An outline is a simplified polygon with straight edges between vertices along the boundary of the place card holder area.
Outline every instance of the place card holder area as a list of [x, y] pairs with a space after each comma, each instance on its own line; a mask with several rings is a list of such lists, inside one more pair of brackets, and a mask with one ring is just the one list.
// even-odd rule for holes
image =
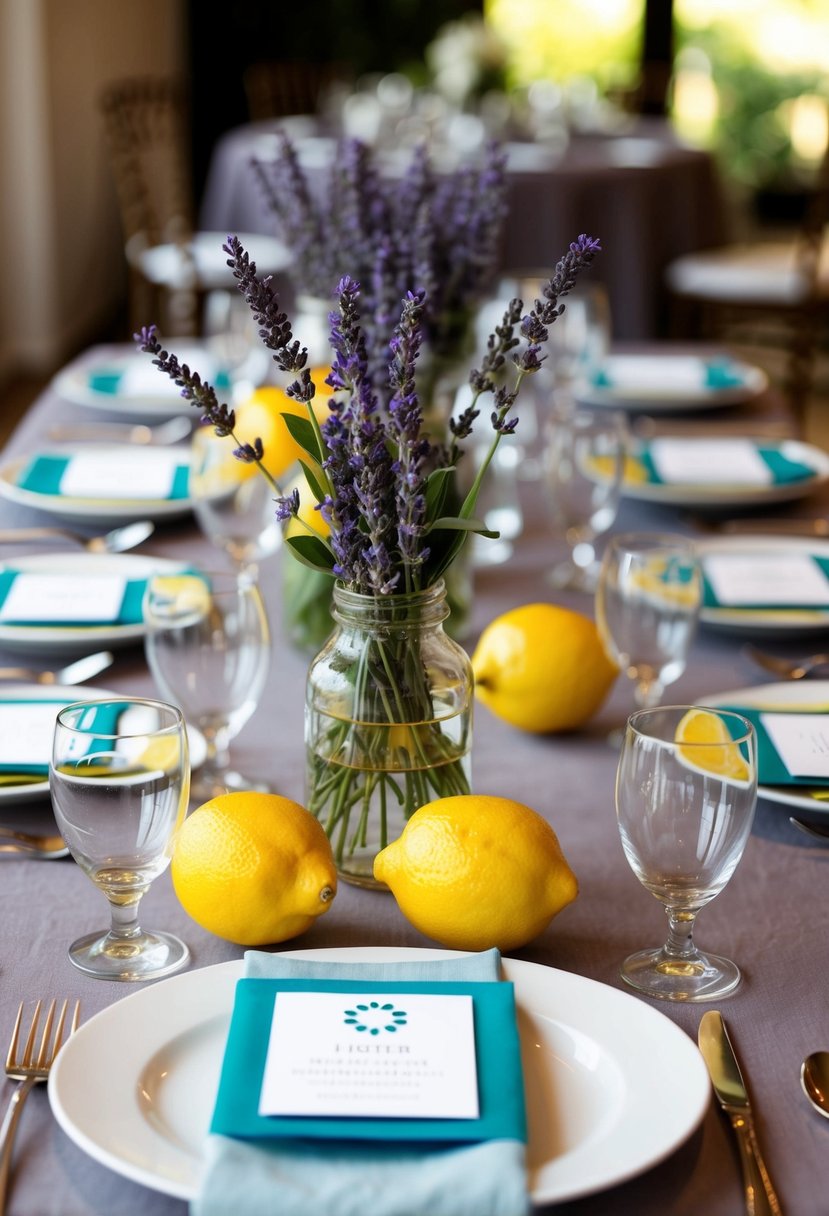
[[[72, 460], [72, 456], [41, 454], [33, 457], [22, 470], [17, 481], [18, 488], [35, 494], [53, 497], [83, 497], [83, 495], [66, 495], [62, 493], [61, 485]], [[158, 496], [164, 500], [185, 500], [189, 495], [189, 466], [185, 457], [183, 463], [174, 466], [169, 492]], [[129, 495], [129, 487], [125, 486], [124, 499], [141, 501], [144, 496]], [[169, 452], [164, 452], [165, 461], [169, 456]]]
[[[801, 461], [794, 460], [787, 456], [777, 447], [757, 445], [756, 452], [763, 464], [769, 469], [771, 485], [783, 485], [806, 480], [816, 475], [813, 467]], [[641, 444], [635, 454], [648, 483], [655, 485], [666, 484], [657, 467], [650, 444]], [[696, 440], [671, 440], [678, 445], [678, 450], [683, 445], [701, 442]], [[711, 484], [727, 484], [726, 480], [708, 483]], [[689, 478], [687, 484], [696, 484], [695, 479]], [[683, 484], [672, 477], [673, 484]], [[745, 482], [748, 487], [753, 483]], [[662, 440], [663, 445], [669, 441]]]
[[[0, 701], [0, 733], [2, 737], [0, 748], [0, 785], [24, 784], [28, 782], [41, 780], [48, 775], [52, 732], [57, 714], [68, 702], [66, 696], [60, 698], [43, 698], [35, 701], [18, 698]], [[95, 729], [101, 731], [102, 738], [89, 737], [85, 755], [90, 756], [97, 752], [109, 749], [122, 708], [117, 705], [100, 705], [91, 700], [89, 704], [89, 716]], [[21, 762], [19, 757], [21, 748], [25, 748], [27, 762]]]
[[[821, 775], [795, 775], [791, 773], [772, 740], [763, 722], [763, 715], [772, 713], [792, 718], [813, 716], [821, 713], [816, 709], [808, 713], [805, 709], [788, 710], [783, 706], [770, 710], [764, 710], [737, 705], [731, 706], [723, 705], [717, 707], [735, 712], [747, 719], [754, 727], [757, 739], [758, 784], [765, 786], [800, 786], [817, 787], [822, 784], [829, 787], [829, 781]], [[829, 737], [829, 712], [827, 715], [827, 737]]]
[[[267, 1140], [291, 1138], [349, 1141], [381, 1141], [433, 1145], [507, 1139], [527, 1142], [523, 1084], [513, 985], [506, 982], [428, 982], [283, 979], [243, 979], [238, 982], [211, 1128], [212, 1133], [248, 1140]], [[264, 1116], [258, 1112], [274, 1010], [280, 992], [343, 993], [344, 1005], [378, 993], [403, 997], [408, 994], [467, 995], [472, 997], [479, 1107], [478, 1119], [458, 1119], [362, 1117]]]
[[[62, 618], [58, 615], [50, 616], [46, 613], [37, 619], [14, 616], [7, 616], [2, 619], [2, 625], [33, 627], [89, 627], [114, 624], [122, 626], [140, 624], [143, 620], [142, 603], [147, 579], [125, 579], [119, 607], [115, 613], [81, 619], [74, 615], [70, 618]], [[40, 577], [54, 581], [64, 577], [68, 585], [77, 583], [77, 575], [68, 574], [64, 576], [45, 574], [41, 576], [34, 572], [5, 568], [0, 570], [0, 612], [18, 578], [24, 575], [28, 579], [36, 580]], [[48, 610], [48, 603], [43, 603], [43, 608]]]
[[[787, 592], [785, 596], [764, 601], [759, 597], [753, 597], [751, 603], [743, 602], [725, 603], [721, 601], [706, 571], [706, 560], [704, 556], [701, 562], [703, 593], [702, 603], [704, 608], [720, 609], [725, 608], [736, 608], [749, 610], [800, 609], [829, 608], [829, 557], [821, 557], [810, 553], [806, 558], [819, 572], [826, 585], [825, 603], [815, 603], [814, 599], [799, 600], [796, 593]], [[756, 555], [748, 555], [756, 563]], [[732, 560], [737, 554], [731, 554]]]

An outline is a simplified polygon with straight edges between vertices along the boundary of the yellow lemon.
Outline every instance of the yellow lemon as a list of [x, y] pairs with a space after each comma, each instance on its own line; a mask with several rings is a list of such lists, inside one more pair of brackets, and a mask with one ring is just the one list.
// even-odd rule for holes
[[535, 733], [546, 733], [573, 730], [584, 724], [598, 709], [605, 699], [619, 671], [606, 656], [593, 621], [579, 613], [548, 603], [533, 603], [516, 608], [494, 619], [485, 629], [472, 656], [476, 695], [496, 715], [518, 728]]
[[211, 601], [210, 589], [204, 578], [197, 575], [184, 574], [180, 575], [155, 575], [152, 581], [152, 589], [155, 615], [173, 618], [183, 614], [195, 613], [202, 616], [209, 610]]
[[301, 805], [279, 795], [254, 792], [235, 792], [214, 797], [190, 814], [176, 836], [171, 871], [175, 892], [186, 912], [202, 927], [220, 937], [242, 945], [263, 945], [282, 941], [306, 931], [329, 908], [337, 889], [336, 871], [328, 838], [319, 822]]
[[544, 818], [529, 807], [506, 798], [481, 795], [463, 795], [439, 799], [420, 808], [410, 817], [401, 836], [376, 855], [374, 877], [388, 885], [402, 912], [418, 930], [449, 948], [477, 951], [496, 947], [503, 951], [522, 946], [542, 932], [556, 914], [577, 897], [578, 882], [563, 855], [556, 834]]
[[[623, 482], [627, 484], [646, 483], [649, 479], [649, 475], [646, 467], [643, 462], [634, 456], [627, 454], [623, 461]], [[614, 458], [609, 456], [593, 456], [586, 462], [600, 479], [611, 479], [614, 474]]]
[[740, 782], [750, 780], [751, 770], [741, 752], [738, 744], [733, 741], [726, 725], [720, 716], [707, 710], [694, 707], [685, 714], [675, 729], [675, 741], [680, 744], [678, 751], [682, 759], [693, 767]]

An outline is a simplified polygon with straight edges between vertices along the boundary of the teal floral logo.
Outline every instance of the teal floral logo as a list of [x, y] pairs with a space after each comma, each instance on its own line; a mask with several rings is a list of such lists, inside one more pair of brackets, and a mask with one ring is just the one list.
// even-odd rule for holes
[[392, 1003], [381, 1004], [375, 1001], [358, 1004], [353, 1008], [344, 1011], [344, 1024], [353, 1026], [356, 1031], [376, 1036], [383, 1032], [396, 1033], [399, 1028], [407, 1024], [407, 1011], [396, 1009]]

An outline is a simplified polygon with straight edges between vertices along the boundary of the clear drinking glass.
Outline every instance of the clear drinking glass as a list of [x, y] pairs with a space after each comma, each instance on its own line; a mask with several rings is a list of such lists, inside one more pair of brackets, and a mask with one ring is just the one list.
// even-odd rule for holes
[[606, 411], [572, 410], [563, 404], [553, 410], [547, 424], [544, 457], [544, 482], [555, 532], [566, 540], [570, 548], [570, 558], [554, 566], [549, 577], [554, 586], [593, 592], [596, 588], [599, 566], [595, 548], [595, 540], [610, 529], [618, 512], [624, 469], [627, 431], [624, 415]]
[[91, 976], [112, 980], [133, 981], [158, 978], [182, 968], [190, 958], [188, 947], [171, 933], [143, 931], [138, 922], [138, 904], [150, 885], [169, 865], [174, 835], [187, 812], [190, 772], [187, 739], [183, 717], [177, 708], [159, 701], [126, 697], [70, 704], [58, 713], [54, 732], [50, 776], [50, 793], [58, 827], [79, 867], [108, 898], [112, 917], [110, 931], [90, 933], [74, 942], [68, 951], [72, 964]]
[[617, 535], [609, 543], [602, 561], [596, 596], [596, 623], [607, 655], [635, 682], [634, 700], [638, 708], [649, 708], [658, 704], [666, 685], [675, 682], [684, 670], [698, 619], [702, 592], [701, 576], [693, 542], [682, 536], [658, 533], [631, 533]]
[[676, 742], [679, 725], [695, 707], [679, 706], [638, 711], [628, 721], [616, 779], [617, 818], [624, 853], [638, 880], [664, 905], [670, 925], [666, 945], [630, 955], [620, 970], [626, 983], [650, 996], [677, 1001], [705, 1001], [725, 996], [740, 984], [740, 971], [731, 960], [698, 951], [692, 937], [696, 914], [725, 887], [740, 860], [751, 829], [756, 802], [757, 780], [755, 732], [744, 717], [730, 711], [706, 710], [706, 729], [690, 732], [695, 741]]
[[228, 554], [234, 563], [241, 568], [254, 564], [276, 552], [283, 536], [275, 514], [274, 491], [255, 465], [242, 463], [233, 456], [234, 444], [232, 438], [216, 436], [213, 427], [196, 428], [191, 441], [189, 492], [196, 518], [202, 530], [211, 542]]
[[252, 573], [208, 572], [196, 575], [156, 576], [149, 581], [144, 599], [144, 619], [148, 629], [144, 644], [150, 669], [162, 694], [181, 708], [188, 722], [198, 727], [205, 736], [207, 751], [205, 763], [193, 779], [190, 796], [200, 803], [228, 790], [267, 790], [267, 786], [230, 768], [229, 744], [254, 712], [265, 684], [270, 658], [270, 633], [263, 600]]

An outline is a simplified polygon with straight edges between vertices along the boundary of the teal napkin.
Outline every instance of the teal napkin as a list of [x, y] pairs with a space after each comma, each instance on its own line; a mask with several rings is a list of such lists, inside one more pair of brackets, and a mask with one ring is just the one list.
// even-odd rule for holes
[[[126, 369], [101, 367], [89, 373], [88, 384], [92, 391], [106, 395], [117, 395], [121, 393]], [[228, 389], [231, 385], [230, 378], [226, 370], [221, 370], [210, 380], [216, 389]], [[165, 381], [159, 372], [159, 396], [165, 395]]]
[[[47, 621], [5, 620], [6, 625], [53, 628], [58, 627], [91, 627], [110, 624], [127, 625], [139, 624], [143, 621], [142, 603], [147, 579], [132, 579], [126, 581], [125, 590], [117, 616], [113, 621], [97, 619], [86, 622], [75, 620], [67, 621], [56, 618]], [[32, 573], [32, 571], [22, 571], [4, 567], [0, 572], [0, 608], [5, 601], [16, 578], [22, 573]]]
[[731, 709], [749, 720], [756, 730], [757, 747], [758, 784], [769, 786], [794, 785], [815, 787], [821, 785], [821, 779], [807, 776], [793, 776], [788, 770], [773, 744], [761, 721], [761, 714], [769, 712], [782, 713], [786, 712], [803, 713], [808, 711], [786, 711], [783, 707], [773, 710], [761, 710], [739, 706], [723, 706], [718, 708]]
[[[769, 603], [759, 602], [750, 604], [726, 605], [730, 608], [749, 609], [775, 609], [816, 608], [815, 603], [801, 604], [793, 597], [790, 601]], [[719, 608], [723, 607], [705, 573], [704, 559], [702, 565], [703, 599], [703, 606], [709, 608]], [[811, 560], [819, 567], [822, 573], [827, 580], [827, 603], [829, 603], [829, 558], [824, 558], [814, 555], [810, 555]]]
[[[270, 1141], [236, 1139], [215, 1134], [209, 1137], [205, 1152], [206, 1168], [198, 1198], [191, 1205], [191, 1216], [268, 1216], [434, 1216], [525, 1216], [528, 1211], [524, 1144], [518, 1139], [500, 1139], [449, 1147], [444, 1145], [290, 1138]], [[424, 962], [348, 964], [301, 960], [255, 952], [246, 953], [246, 979], [366, 982], [388, 984], [458, 984], [493, 983], [500, 978], [499, 954], [494, 950], [482, 954]]]
[[[706, 389], [717, 391], [742, 386], [745, 382], [745, 377], [740, 366], [727, 359], [713, 359], [704, 361], [703, 368], [703, 382]], [[597, 369], [593, 376], [593, 383], [596, 387], [607, 388], [612, 388], [614, 383], [610, 368], [606, 365]]]
[[[60, 496], [60, 482], [70, 462], [70, 457], [53, 455], [36, 455], [22, 472], [17, 483], [20, 488], [35, 493], [53, 496]], [[176, 467], [173, 480], [172, 490], [169, 496], [169, 500], [186, 499], [188, 495], [189, 468], [186, 462]], [[144, 501], [136, 498], [136, 502]]]
[[[771, 472], [773, 484], [778, 485], [796, 482], [814, 477], [815, 471], [813, 467], [802, 462], [792, 460], [787, 457], [777, 448], [758, 445], [756, 450]], [[639, 450], [637, 454], [647, 473], [648, 481], [653, 484], [663, 484], [652, 459], [649, 446], [645, 444]]]

